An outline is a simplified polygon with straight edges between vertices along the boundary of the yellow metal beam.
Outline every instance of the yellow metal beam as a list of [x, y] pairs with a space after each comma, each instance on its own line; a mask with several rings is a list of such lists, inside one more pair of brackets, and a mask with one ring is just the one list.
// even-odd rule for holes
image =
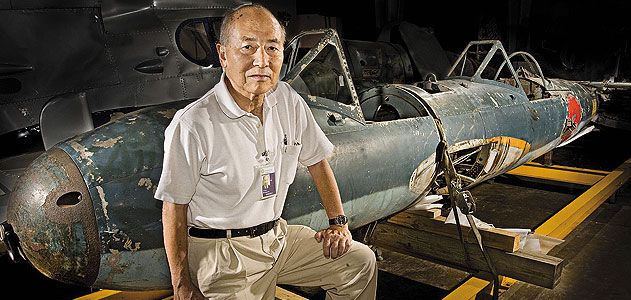
[[173, 295], [171, 290], [142, 291], [129, 291], [107, 290], [99, 290], [99, 291], [74, 299], [77, 300], [121, 300], [126, 299], [143, 300], [166, 299]]
[[615, 170], [598, 182], [577, 198], [558, 212], [535, 230], [536, 233], [562, 239], [566, 237], [573, 229], [585, 219], [599, 206], [627, 181], [631, 176], [631, 157]]
[[608, 171], [592, 169], [573, 167], [569, 166], [557, 165], [545, 165], [540, 163], [534, 162], [529, 162], [523, 165], [528, 166], [536, 166], [549, 168], [561, 170], [573, 171], [577, 172], [588, 173], [599, 174], [605, 176], [609, 174], [610, 172]]
[[[74, 299], [75, 300], [122, 300], [126, 299], [141, 300], [151, 300], [160, 299], [164, 300], [173, 299], [173, 295], [171, 290], [145, 291], [129, 291], [107, 290], [100, 290]], [[276, 288], [275, 297], [276, 300], [308, 300], [308, 299], [282, 288], [277, 286]]]
[[[556, 238], [563, 239], [598, 207], [626, 182], [631, 176], [631, 157], [612, 172], [599, 171], [567, 167], [556, 167], [553, 172], [545, 173], [546, 177], [540, 174], [540, 179], [553, 178], [563, 178], [558, 176], [564, 172], [582, 172], [587, 171], [593, 173], [588, 176], [582, 178], [579, 176], [571, 177], [574, 183], [582, 184], [587, 183], [591, 180], [595, 180], [589, 189], [536, 229], [535, 233], [541, 234]], [[443, 299], [475, 299], [476, 295], [490, 284], [490, 282], [476, 277], [472, 277], [462, 284]], [[509, 286], [515, 283], [515, 279], [504, 277], [502, 280], [502, 286]], [[524, 167], [532, 167], [538, 170], [544, 169], [537, 165], [529, 164]], [[523, 172], [522, 174], [532, 174], [533, 168]], [[551, 180], [567, 182], [567, 180], [563, 180], [549, 179]], [[597, 181], [595, 176], [601, 176]], [[512, 172], [525, 166], [523, 166], [508, 173]], [[522, 175], [523, 176], [533, 177], [534, 176]]]
[[77, 300], [96, 300], [105, 299], [110, 296], [120, 293], [121, 293], [121, 291], [109, 290], [100, 290], [87, 295], [85, 295], [74, 299]]
[[462, 300], [475, 299], [478, 293], [480, 292], [490, 285], [489, 281], [475, 277], [472, 277], [460, 285], [445, 297], [442, 299], [447, 300]]
[[584, 185], [590, 186], [594, 184], [605, 177], [610, 172], [596, 170], [559, 166], [547, 166], [536, 163], [528, 163], [512, 170], [506, 173], [508, 174], [553, 181]]

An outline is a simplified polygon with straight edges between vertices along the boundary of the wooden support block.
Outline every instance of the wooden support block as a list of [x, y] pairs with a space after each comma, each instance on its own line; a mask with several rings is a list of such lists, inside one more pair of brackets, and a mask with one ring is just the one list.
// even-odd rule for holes
[[136, 299], [142, 300], [165, 299], [173, 299], [172, 290], [164, 290], [142, 291], [130, 291], [108, 290], [100, 290], [74, 299], [77, 300], [113, 300]]
[[441, 212], [440, 209], [435, 209], [437, 208], [425, 210], [416, 210], [413, 208], [409, 209], [406, 211], [414, 214], [418, 216], [424, 217], [432, 219], [432, 218], [436, 218], [441, 216]]
[[276, 286], [275, 300], [308, 300], [308, 299], [296, 294], [278, 286]]
[[[409, 255], [438, 262], [466, 270], [468, 265], [465, 259], [462, 243], [458, 239], [443, 235], [415, 229], [405, 226], [385, 222], [377, 225], [373, 238], [374, 245]], [[506, 276], [529, 283], [548, 288], [552, 288], [558, 283], [563, 265], [562, 259], [542, 254], [518, 251], [510, 253], [500, 250], [486, 247], [488, 252], [494, 264], [498, 274]], [[489, 271], [486, 261], [477, 244], [465, 244], [469, 257], [469, 267], [475, 270]]]
[[[445, 217], [439, 216], [432, 218], [427, 218], [425, 213], [419, 215], [416, 211], [405, 211], [391, 217], [388, 221], [395, 224], [446, 236], [459, 239], [458, 229], [455, 224], [444, 224]], [[519, 250], [520, 238], [520, 234], [496, 228], [489, 228], [487, 229], [479, 229], [482, 240], [485, 246], [509, 252], [513, 252]], [[463, 237], [467, 243], [478, 244], [471, 227], [461, 226]]]
[[543, 254], [547, 254], [553, 248], [560, 244], [564, 242], [564, 240], [535, 233], [533, 233], [527, 238], [531, 239], [530, 238], [539, 240], [540, 252], [541, 253]]

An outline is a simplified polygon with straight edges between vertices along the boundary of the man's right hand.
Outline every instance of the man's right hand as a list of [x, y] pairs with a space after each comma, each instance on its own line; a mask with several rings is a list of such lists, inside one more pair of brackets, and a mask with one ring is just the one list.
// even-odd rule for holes
[[206, 299], [201, 292], [197, 287], [191, 284], [188, 285], [179, 287], [180, 288], [174, 288], [174, 295], [173, 299], [176, 300], [204, 300]]
[[323, 253], [326, 258], [330, 258], [334, 259], [341, 256], [347, 252], [350, 248], [352, 244], [352, 237], [351, 233], [348, 228], [348, 225], [331, 225], [329, 228], [323, 229], [316, 233], [314, 236], [318, 243], [323, 242]]

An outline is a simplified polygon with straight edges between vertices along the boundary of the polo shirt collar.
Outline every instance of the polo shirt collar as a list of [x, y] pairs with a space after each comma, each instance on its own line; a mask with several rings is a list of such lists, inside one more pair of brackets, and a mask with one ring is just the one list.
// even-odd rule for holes
[[[219, 82], [215, 87], [215, 92], [217, 96], [217, 100], [219, 105], [221, 109], [225, 115], [232, 119], [236, 119], [248, 114], [249, 113], [240, 108], [230, 93], [226, 85], [225, 80], [225, 73], [223, 73]], [[268, 92], [265, 96], [264, 104], [268, 109], [271, 108], [277, 104], [276, 91], [278, 86], [277, 84], [276, 88]]]

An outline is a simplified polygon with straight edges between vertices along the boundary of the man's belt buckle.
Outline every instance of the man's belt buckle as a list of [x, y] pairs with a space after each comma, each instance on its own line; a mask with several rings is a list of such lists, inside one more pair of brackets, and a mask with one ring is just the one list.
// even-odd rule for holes
[[248, 229], [250, 237], [251, 238], [253, 238], [257, 236], [256, 233], [257, 235], [257, 227], [252, 227], [248, 228]]

